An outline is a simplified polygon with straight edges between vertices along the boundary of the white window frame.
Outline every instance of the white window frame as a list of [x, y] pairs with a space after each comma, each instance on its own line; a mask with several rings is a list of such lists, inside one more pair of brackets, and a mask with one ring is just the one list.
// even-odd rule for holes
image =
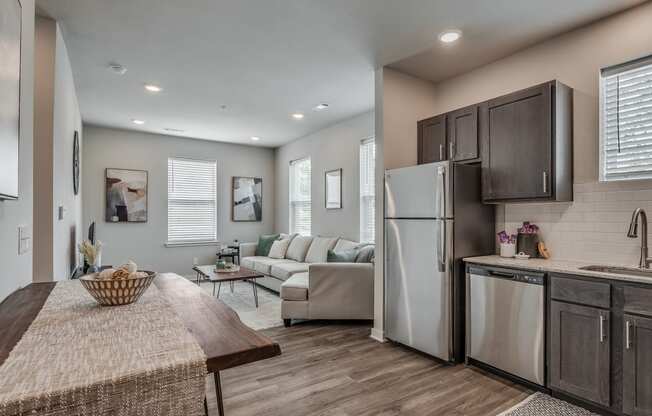
[[[289, 233], [298, 233], [302, 235], [311, 235], [312, 229], [312, 162], [310, 156], [290, 161], [289, 165], [288, 186], [288, 200], [289, 222]], [[308, 186], [310, 191], [309, 199], [306, 201], [296, 201], [293, 199], [294, 195], [294, 166], [305, 161], [310, 162], [310, 167], [311, 169], [309, 182]], [[294, 223], [294, 204], [300, 202], [308, 202], [310, 206], [310, 219], [309, 230], [296, 230], [296, 226]]]
[[[200, 246], [211, 245], [216, 245], [219, 243], [218, 236], [219, 212], [219, 202], [218, 198], [219, 192], [219, 180], [218, 163], [216, 160], [212, 160], [184, 157], [168, 157], [167, 170], [166, 207], [167, 240], [165, 244], [166, 247]], [[169, 192], [171, 184], [169, 183], [170, 171], [170, 162], [175, 161], [187, 161], [209, 163], [214, 164], [215, 168], [214, 210], [215, 219], [214, 226], [214, 238], [204, 239], [200, 238], [194, 239], [170, 239], [170, 196]]]
[[[606, 132], [606, 79], [617, 74], [626, 74], [631, 71], [637, 70], [644, 67], [650, 67], [652, 70], [652, 55], [621, 64], [608, 67], [601, 69], [599, 75], [599, 172], [599, 182], [613, 182], [637, 180], [647, 181], [652, 180], [652, 172], [641, 174], [632, 173], [631, 177], [608, 178], [606, 170], [606, 153], [605, 149], [607, 141]], [[650, 118], [652, 121], [652, 114]]]
[[[364, 139], [360, 142], [359, 155], [359, 179], [360, 183], [359, 186], [360, 198], [359, 202], [360, 206], [360, 222], [359, 239], [361, 243], [375, 243], [376, 232], [375, 227], [375, 196], [376, 198], [375, 181], [376, 154], [375, 137], [369, 137]], [[371, 174], [370, 174], [374, 184], [370, 187], [371, 191], [371, 194], [366, 193], [363, 188], [365, 188], [363, 183], [364, 175], [362, 160], [362, 148], [370, 142], [374, 142], [374, 165]], [[366, 218], [365, 203], [365, 198], [369, 199], [374, 213], [373, 218]], [[366, 238], [366, 221], [371, 221], [373, 229], [373, 239]]]

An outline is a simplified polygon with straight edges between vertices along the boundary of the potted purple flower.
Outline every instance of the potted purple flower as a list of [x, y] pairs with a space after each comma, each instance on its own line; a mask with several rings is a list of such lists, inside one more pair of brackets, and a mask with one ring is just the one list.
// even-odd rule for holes
[[530, 256], [530, 258], [535, 258], [539, 256], [538, 249], [538, 245], [539, 239], [538, 235], [539, 227], [536, 225], [526, 221], [518, 230], [517, 243], [517, 249], [519, 253], [523, 253]]
[[514, 257], [516, 253], [516, 244], [517, 236], [514, 234], [507, 234], [507, 232], [503, 230], [497, 234], [499, 239], [500, 245], [500, 257]]

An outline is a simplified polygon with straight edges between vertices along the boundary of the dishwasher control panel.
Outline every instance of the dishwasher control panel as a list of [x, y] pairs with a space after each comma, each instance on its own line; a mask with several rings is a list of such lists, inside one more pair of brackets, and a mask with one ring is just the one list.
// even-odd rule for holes
[[536, 275], [526, 274], [516, 273], [513, 280], [521, 282], [542, 285], [544, 284], [544, 279], [542, 275]]

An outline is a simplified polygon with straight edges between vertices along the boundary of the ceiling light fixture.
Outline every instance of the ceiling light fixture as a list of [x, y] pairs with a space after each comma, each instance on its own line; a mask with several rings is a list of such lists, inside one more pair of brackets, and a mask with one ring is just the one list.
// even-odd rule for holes
[[159, 86], [152, 84], [145, 84], [144, 87], [147, 91], [156, 93], [162, 91], [162, 88]]
[[321, 103], [319, 104], [313, 108], [315, 112], [316, 111], [321, 111], [326, 110], [329, 108], [329, 104], [325, 103]]
[[260, 139], [260, 138], [256, 136], [252, 136], [251, 139], [253, 141], [259, 141]]
[[304, 118], [304, 114], [300, 113], [293, 113], [292, 116], [294, 119], [299, 120], [303, 119]]
[[136, 119], [132, 119], [132, 121], [134, 124], [141, 125], [145, 124], [145, 121], [144, 120]]
[[439, 40], [444, 43], [452, 43], [456, 41], [461, 38], [462, 34], [463, 33], [459, 30], [447, 30], [439, 34]]
[[108, 68], [110, 70], [116, 74], [119, 75], [123, 75], [127, 72], [127, 68], [122, 65], [118, 63], [112, 62], [113, 63], [109, 63]]

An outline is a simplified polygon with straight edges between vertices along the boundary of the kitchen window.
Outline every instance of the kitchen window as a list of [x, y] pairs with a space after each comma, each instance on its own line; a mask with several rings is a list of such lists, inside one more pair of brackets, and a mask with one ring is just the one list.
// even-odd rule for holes
[[375, 161], [376, 147], [374, 138], [370, 138], [362, 141], [360, 145], [360, 242], [371, 243], [375, 242]]
[[601, 74], [600, 105], [600, 181], [613, 181], [639, 179], [652, 179], [652, 56], [619, 65], [602, 69]]
[[167, 246], [213, 243], [217, 242], [217, 161], [198, 160], [181, 158], [168, 158], [168, 231]]
[[290, 162], [289, 177], [289, 200], [290, 216], [289, 220], [290, 226], [290, 233], [296, 233], [307, 236], [311, 235], [311, 158], [305, 158]]

